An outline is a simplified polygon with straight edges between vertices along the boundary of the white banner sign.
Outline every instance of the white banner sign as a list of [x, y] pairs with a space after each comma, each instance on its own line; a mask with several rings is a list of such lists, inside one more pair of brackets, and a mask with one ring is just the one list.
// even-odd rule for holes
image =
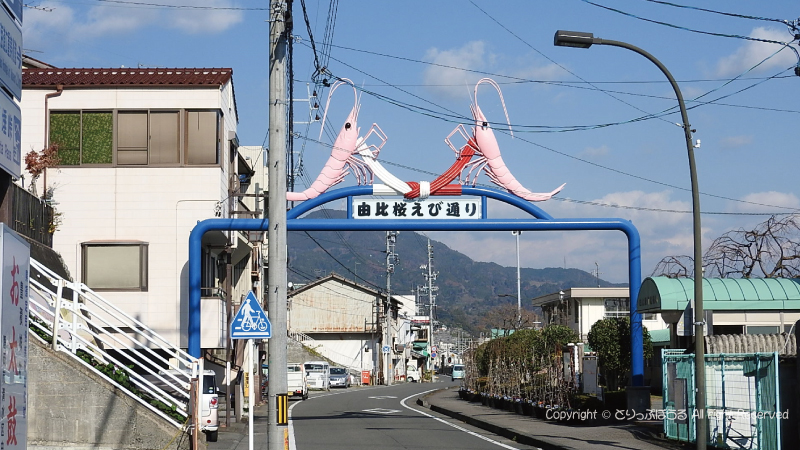
[[28, 346], [28, 290], [30, 247], [28, 243], [4, 224], [0, 224], [0, 231], [2, 238], [0, 242], [0, 253], [2, 260], [2, 273], [0, 283], [2, 307], [0, 309], [0, 333], [2, 337], [2, 357], [3, 375], [0, 381], [0, 420], [0, 449], [27, 449], [27, 368]]
[[461, 200], [430, 198], [423, 200], [410, 200], [400, 199], [390, 200], [386, 199], [376, 200], [366, 200], [354, 198], [352, 206], [353, 219], [427, 219], [436, 220], [459, 219], [482, 219], [481, 199]]

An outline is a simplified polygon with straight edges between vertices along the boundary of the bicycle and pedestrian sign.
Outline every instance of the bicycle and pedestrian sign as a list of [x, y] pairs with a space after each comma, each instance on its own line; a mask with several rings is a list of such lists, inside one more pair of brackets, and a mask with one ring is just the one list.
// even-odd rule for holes
[[254, 293], [250, 291], [244, 300], [236, 315], [233, 319], [231, 327], [231, 339], [266, 339], [271, 338], [271, 324], [266, 314], [260, 304]]

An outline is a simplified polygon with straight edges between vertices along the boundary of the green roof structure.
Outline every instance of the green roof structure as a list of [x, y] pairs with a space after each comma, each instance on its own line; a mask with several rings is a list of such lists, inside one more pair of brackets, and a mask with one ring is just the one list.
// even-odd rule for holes
[[[703, 279], [703, 305], [705, 310], [717, 311], [778, 310], [800, 310], [800, 278], [749, 278], [745, 279], [719, 278]], [[637, 309], [639, 313], [662, 311], [682, 311], [694, 298], [694, 278], [647, 277], [643, 282], [639, 292]]]

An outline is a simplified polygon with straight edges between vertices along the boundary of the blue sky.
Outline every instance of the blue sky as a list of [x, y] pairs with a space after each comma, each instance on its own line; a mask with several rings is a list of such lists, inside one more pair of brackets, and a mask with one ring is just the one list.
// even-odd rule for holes
[[[353, 0], [339, 2], [331, 39], [324, 40], [330, 2], [306, 0], [308, 22], [319, 52], [333, 76], [351, 79], [362, 92], [359, 125], [364, 131], [377, 122], [389, 138], [378, 159], [404, 181], [430, 180], [450, 166], [455, 155], [442, 141], [458, 123], [469, 124], [471, 97], [476, 80], [488, 76], [500, 84], [515, 137], [503, 132], [505, 117], [497, 93], [485, 84], [478, 91], [479, 106], [495, 126], [503, 159], [523, 186], [534, 192], [546, 192], [568, 183], [556, 199], [537, 204], [555, 217], [617, 217], [632, 220], [642, 236], [643, 274], [648, 276], [662, 256], [692, 254], [691, 199], [687, 153], [673, 91], [655, 65], [631, 51], [607, 46], [577, 49], [552, 46], [556, 29], [593, 32], [597, 37], [627, 42], [645, 49], [661, 61], [677, 79], [689, 109], [689, 120], [702, 144], [696, 153], [701, 203], [704, 247], [727, 230], [752, 227], [769, 216], [760, 214], [797, 212], [800, 208], [796, 178], [800, 80], [792, 71], [798, 62], [794, 51], [766, 41], [789, 42], [792, 38], [785, 24], [770, 19], [793, 21], [800, 17], [797, 1], [689, 1], [673, 3], [759, 19], [742, 18], [644, 0], [624, 0], [377, 2]], [[260, 146], [266, 140], [268, 2], [215, 0], [129, 2], [121, 0], [44, 1], [24, 11], [23, 45], [29, 55], [60, 67], [233, 67], [241, 143]], [[521, 241], [523, 267], [575, 267], [591, 272], [598, 266], [601, 278], [616, 282], [627, 282], [626, 241], [620, 232], [523, 233]], [[434, 237], [478, 260], [515, 265], [515, 238], [509, 233], [430, 233]], [[320, 124], [294, 125], [300, 136], [294, 144], [305, 170], [297, 189], [316, 177], [329, 154], [332, 137], [325, 133], [319, 144]], [[294, 91], [302, 99], [314, 69], [314, 59], [300, 1], [294, 1]], [[340, 87], [332, 97], [327, 120], [338, 131], [353, 103], [352, 90]], [[495, 204], [489, 209], [492, 217], [515, 217], [516, 212]], [[296, 122], [304, 121], [308, 105], [296, 102]], [[319, 93], [324, 107], [328, 90]], [[484, 174], [478, 183], [491, 184]], [[351, 175], [344, 184], [356, 183]]]

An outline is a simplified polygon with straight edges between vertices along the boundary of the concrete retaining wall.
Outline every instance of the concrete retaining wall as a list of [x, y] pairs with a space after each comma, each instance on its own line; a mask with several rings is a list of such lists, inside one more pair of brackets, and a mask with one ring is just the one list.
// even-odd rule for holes
[[[51, 350], [31, 336], [29, 347], [28, 372], [28, 449], [116, 449], [159, 450], [167, 447], [189, 449], [189, 435], [182, 435], [176, 427], [146, 408], [90, 370], [68, 356]], [[200, 435], [201, 449], [205, 449], [205, 435]], [[183, 444], [177, 447], [180, 440]]]

